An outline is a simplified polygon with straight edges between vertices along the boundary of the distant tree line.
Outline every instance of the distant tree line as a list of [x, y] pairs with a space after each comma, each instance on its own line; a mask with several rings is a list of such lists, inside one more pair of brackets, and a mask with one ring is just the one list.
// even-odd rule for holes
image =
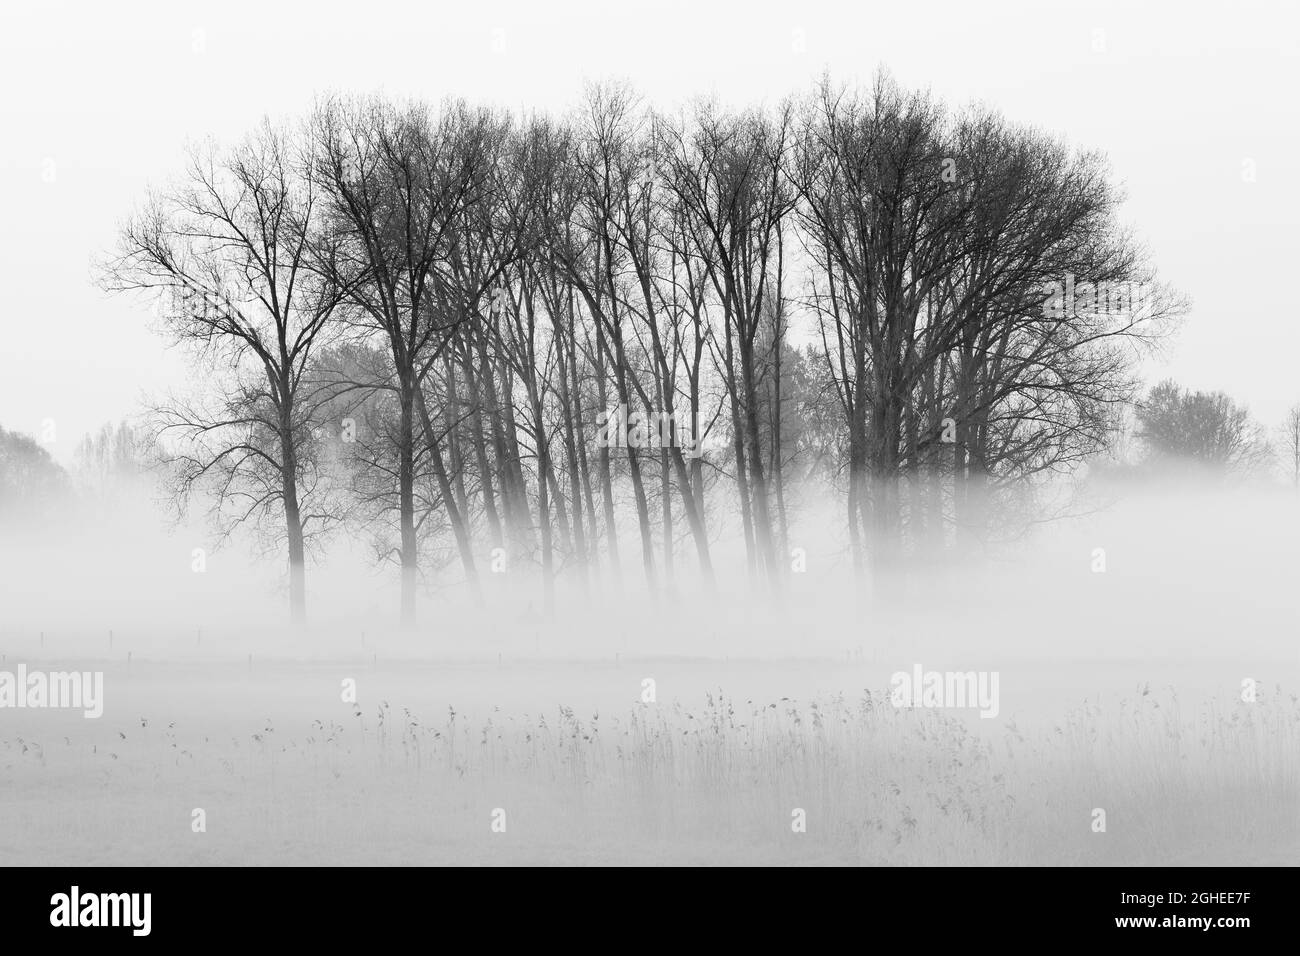
[[113, 507], [127, 503], [134, 504], [151, 495], [156, 471], [162, 463], [150, 429], [123, 421], [115, 425], [106, 424], [93, 434], [83, 437], [73, 451], [70, 473], [53, 458], [45, 444], [30, 436], [0, 427], [0, 525], [6, 530], [18, 528], [47, 529], [61, 518], [74, 520], [85, 515], [83, 509], [70, 509], [68, 504], [81, 500], [92, 513], [95, 507]]
[[473, 592], [493, 560], [537, 567], [548, 607], [561, 577], [579, 588], [623, 580], [631, 563], [654, 590], [689, 577], [711, 587], [718, 540], [735, 530], [753, 581], [782, 589], [801, 503], [830, 489], [838, 498], [854, 569], [884, 575], [916, 556], [979, 545], [1021, 487], [1096, 455], [1137, 393], [1136, 359], [1180, 311], [1116, 216], [1122, 199], [1101, 158], [981, 108], [953, 110], [884, 76], [864, 90], [830, 84], [769, 109], [727, 109], [706, 100], [674, 113], [652, 110], [622, 85], [596, 85], [568, 116], [516, 115], [466, 104], [327, 97], [300, 124], [264, 125], [235, 148], [195, 147], [186, 174], [131, 216], [101, 277], [106, 289], [147, 293], [169, 338], [194, 350], [197, 387], [152, 409], [180, 497], [202, 490], [224, 532], [247, 523], [287, 549], [292, 614], [304, 614], [306, 556], [336, 529], [364, 529], [401, 572], [401, 620], [413, 623], [420, 577], [455, 565]]
[[1222, 391], [1196, 391], [1183, 388], [1171, 380], [1165, 380], [1152, 388], [1135, 410], [1137, 433], [1147, 452], [1147, 463], [1159, 465], [1193, 463], [1220, 475], [1257, 473], [1269, 464], [1274, 452], [1262, 426], [1254, 420], [1247, 408]]

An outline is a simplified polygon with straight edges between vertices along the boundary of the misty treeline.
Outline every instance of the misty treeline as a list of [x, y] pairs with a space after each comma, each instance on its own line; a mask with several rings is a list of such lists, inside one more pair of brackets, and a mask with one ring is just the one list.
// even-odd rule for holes
[[[1248, 408], [1223, 392], [1185, 389], [1172, 380], [1165, 380], [1152, 387], [1134, 411], [1134, 432], [1150, 453], [1145, 465], [1198, 465], [1210, 474], [1229, 475], [1254, 475], [1274, 464], [1278, 450], [1268, 438], [1264, 427], [1254, 419]], [[1290, 411], [1280, 431], [1282, 458], [1285, 471], [1295, 472], [1295, 462], [1287, 463], [1286, 457], [1294, 457], [1295, 443], [1300, 441], [1300, 416], [1296, 407]]]
[[105, 425], [95, 433], [83, 436], [74, 449], [68, 471], [53, 458], [47, 446], [53, 442], [53, 435], [36, 437], [0, 427], [0, 530], [10, 533], [30, 528], [48, 532], [62, 519], [95, 524], [95, 516], [106, 507], [137, 512], [148, 506], [159, 470], [165, 465], [165, 456], [154, 441], [152, 430], [140, 424], [124, 422]]
[[461, 102], [432, 105], [373, 97], [326, 97], [301, 122], [262, 126], [236, 147], [197, 146], [176, 185], [154, 193], [122, 229], [120, 247], [101, 267], [105, 289], [146, 293], [167, 337], [195, 351], [195, 387], [150, 409], [180, 499], [201, 491], [224, 533], [246, 522], [288, 553], [291, 612], [304, 614], [306, 557], [332, 532], [364, 533], [401, 572], [401, 620], [413, 622], [420, 579], [442, 573], [480, 594], [482, 576], [502, 567], [535, 569], [550, 608], [558, 578], [579, 589], [618, 585], [634, 573], [660, 593], [686, 578], [710, 589], [722, 540], [743, 540], [745, 569], [755, 585], [778, 591], [791, 570], [801, 503], [833, 493], [856, 572], [886, 575], [917, 558], [978, 547], [1000, 523], [1021, 519], [1036, 479], [1073, 468], [1105, 448], [1137, 387], [1136, 363], [1185, 306], [1165, 289], [1118, 216], [1122, 196], [1102, 159], [978, 106], [956, 111], [883, 75], [867, 88], [821, 87], [773, 107], [733, 109], [703, 100], [674, 112], [653, 110], [620, 84], [595, 85], [567, 116], [519, 115]]

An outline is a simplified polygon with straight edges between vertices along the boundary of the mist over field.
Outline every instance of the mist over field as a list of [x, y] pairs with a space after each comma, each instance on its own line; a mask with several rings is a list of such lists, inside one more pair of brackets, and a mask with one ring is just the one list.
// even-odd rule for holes
[[[343, 547], [312, 566], [311, 622], [290, 627], [272, 559], [258, 560], [236, 544], [212, 554], [203, 573], [191, 570], [192, 536], [138, 514], [97, 512], [3, 546], [3, 666], [104, 672], [102, 719], [67, 710], [6, 710], [0, 765], [6, 778], [3, 855], [9, 863], [652, 863], [1283, 864], [1299, 851], [1295, 621], [1300, 502], [1289, 488], [1209, 488], [1186, 481], [1104, 488], [1105, 509], [1051, 524], [977, 559], [910, 568], [886, 588], [854, 586], [834, 517], [808, 507], [797, 536], [809, 559], [781, 596], [725, 579], [711, 598], [690, 580], [653, 596], [634, 583], [559, 596], [553, 615], [543, 615], [535, 568], [493, 574], [481, 606], [453, 587], [422, 594], [419, 628], [399, 629], [392, 581]], [[999, 710], [898, 708], [890, 700], [892, 676], [922, 665], [926, 670], [998, 672]], [[1091, 832], [1095, 808], [1109, 813], [1106, 833]], [[795, 809], [807, 813], [806, 833], [790, 832]], [[195, 808], [205, 810], [206, 833], [190, 831]], [[494, 811], [505, 810], [508, 831], [491, 831]], [[1244, 680], [1259, 684], [1252, 703], [1243, 702]], [[1105, 549], [1105, 571], [1094, 571], [1094, 548]]]
[[[1287, 487], [1218, 488], [1175, 480], [1106, 487], [1078, 503], [1077, 512], [965, 559], [919, 561], [885, 583], [853, 579], [840, 517], [831, 503], [805, 509], [790, 540], [806, 552], [806, 572], [791, 574], [782, 593], [750, 586], [743, 572], [722, 576], [713, 596], [688, 576], [668, 591], [649, 592], [640, 580], [594, 580], [588, 590], [568, 586], [549, 617], [544, 611], [536, 565], [485, 575], [485, 597], [476, 602], [454, 575], [421, 591], [419, 626], [405, 634], [399, 627], [395, 575], [345, 540], [312, 561], [309, 594], [312, 613], [301, 632], [289, 626], [282, 559], [257, 554], [239, 539], [206, 554], [202, 572], [195, 570], [192, 551], [208, 544], [203, 528], [175, 527], [139, 496], [126, 507], [96, 508], [5, 536], [0, 558], [5, 597], [3, 634], [10, 642], [46, 637], [47, 645], [93, 655], [106, 650], [109, 630], [119, 657], [132, 648], [136, 657], [365, 656], [382, 651], [397, 657], [604, 657], [658, 652], [704, 658], [868, 655], [915, 641], [976, 655], [1010, 653], [1032, 657], [1094, 659], [1145, 655], [1175, 661], [1217, 654], [1277, 653], [1294, 656], [1289, 616], [1300, 600], [1290, 582], [1300, 559], [1300, 497]], [[743, 558], [743, 544], [719, 541], [715, 550]], [[1095, 548], [1105, 549], [1104, 573], [1093, 571]]]

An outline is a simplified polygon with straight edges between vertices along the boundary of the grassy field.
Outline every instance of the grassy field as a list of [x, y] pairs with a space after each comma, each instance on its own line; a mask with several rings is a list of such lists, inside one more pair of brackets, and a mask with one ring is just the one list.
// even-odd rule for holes
[[[106, 673], [119, 698], [97, 722], [63, 711], [9, 711], [0, 727], [0, 861], [9, 864], [722, 864], [1287, 864], [1300, 858], [1300, 703], [1275, 688], [1250, 705], [1225, 694], [1182, 701], [1168, 688], [1113, 695], [1022, 726], [1013, 711], [983, 722], [964, 712], [897, 709], [881, 689], [819, 694], [814, 688], [876, 674], [869, 666], [827, 662], [719, 664], [664, 660], [621, 664], [416, 665], [148, 665]], [[638, 699], [642, 673], [654, 674], [661, 692], [655, 704]], [[703, 685], [725, 672], [742, 689], [738, 697]], [[358, 680], [358, 704], [341, 702], [340, 674]], [[1106, 811], [1106, 833], [1092, 832], [1095, 807]], [[193, 809], [206, 813], [206, 832], [192, 832]], [[795, 810], [803, 810], [807, 829], [794, 833]], [[515, 708], [496, 708], [493, 698], [517, 701]], [[575, 706], [539, 703], [569, 697]]]

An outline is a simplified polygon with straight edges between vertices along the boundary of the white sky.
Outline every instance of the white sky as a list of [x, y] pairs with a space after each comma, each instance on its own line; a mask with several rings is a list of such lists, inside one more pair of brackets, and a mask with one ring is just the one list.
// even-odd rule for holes
[[[1164, 362], [1149, 369], [1150, 378], [1172, 375], [1188, 386], [1225, 389], [1246, 402], [1271, 427], [1300, 396], [1295, 360], [1300, 339], [1292, 282], [1300, 207], [1296, 92], [1300, 87], [1300, 5], [1293, 2], [1077, 3], [990, 2], [840, 3], [575, 2], [347, 3], [4, 3], [0, 16], [0, 426], [38, 434], [47, 418], [57, 425], [51, 451], [65, 462], [82, 433], [138, 410], [142, 395], [183, 380], [183, 362], [163, 349], [139, 306], [103, 295], [90, 284], [89, 260], [112, 246], [117, 225], [148, 187], [179, 173], [185, 139], [211, 135], [226, 143], [241, 137], [263, 116], [301, 116], [317, 92], [331, 89], [474, 98], [507, 106], [560, 110], [574, 103], [585, 80], [625, 76], [661, 106], [711, 91], [730, 101], [771, 101], [808, 88], [825, 69], [839, 80], [867, 79], [884, 64], [907, 86], [927, 85], [952, 104], [985, 99], [1012, 118], [1059, 132], [1075, 144], [1105, 150], [1130, 197], [1125, 214], [1148, 244], [1163, 278], [1192, 296], [1195, 308]], [[1254, 162], [1255, 182], [1242, 180], [1246, 160]]]

